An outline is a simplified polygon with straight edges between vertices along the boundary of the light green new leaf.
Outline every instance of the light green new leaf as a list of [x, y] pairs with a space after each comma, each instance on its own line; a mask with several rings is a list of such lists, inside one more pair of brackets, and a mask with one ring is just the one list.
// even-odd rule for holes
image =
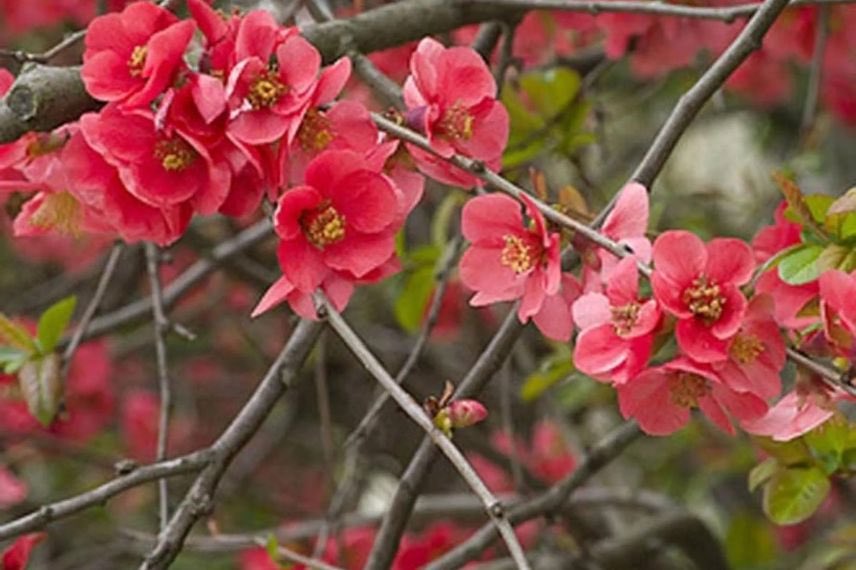
[[750, 492], [755, 491], [758, 487], [766, 482], [778, 472], [782, 468], [779, 462], [774, 457], [770, 457], [754, 467], [749, 473], [748, 478], [748, 487]]
[[50, 307], [42, 314], [39, 320], [37, 330], [37, 338], [41, 353], [46, 354], [52, 352], [69, 323], [76, 307], [76, 296], [70, 296], [61, 300]]
[[804, 521], [814, 513], [826, 497], [830, 489], [830, 482], [826, 475], [817, 467], [792, 468], [781, 471], [772, 477], [764, 488], [763, 505], [764, 511], [773, 522], [782, 525], [794, 524]]
[[61, 375], [61, 357], [53, 353], [38, 358], [26, 361], [20, 369], [18, 376], [21, 390], [30, 412], [41, 424], [47, 427], [51, 424], [58, 411], [62, 400], [63, 386]]
[[37, 351], [37, 346], [26, 329], [14, 322], [1, 312], [0, 315], [0, 345], [4, 345], [13, 347], [27, 353], [32, 353]]
[[844, 453], [852, 444], [855, 431], [847, 419], [840, 415], [836, 415], [802, 437], [827, 474], [833, 474], [842, 464]]
[[818, 259], [825, 249], [823, 245], [808, 244], [800, 248], [796, 249], [791, 253], [781, 259], [777, 268], [780, 278], [787, 283], [793, 285], [801, 285], [816, 280], [820, 274], [820, 269]]

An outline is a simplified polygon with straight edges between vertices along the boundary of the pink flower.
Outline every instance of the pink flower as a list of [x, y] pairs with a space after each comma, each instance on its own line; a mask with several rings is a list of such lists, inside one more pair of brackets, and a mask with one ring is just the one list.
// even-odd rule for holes
[[728, 349], [728, 359], [711, 365], [726, 385], [737, 392], [750, 392], [766, 400], [778, 396], [781, 390], [780, 372], [784, 366], [786, 357], [784, 341], [779, 329], [772, 316], [773, 303], [769, 295], [757, 294], [749, 303], [740, 329], [730, 342]]
[[288, 143], [294, 138], [304, 114], [308, 109], [319, 78], [321, 58], [317, 50], [301, 36], [296, 28], [281, 28], [267, 11], [258, 10], [249, 13], [241, 21], [236, 40], [235, 51], [237, 62], [229, 73], [226, 89], [230, 112], [229, 133], [240, 141], [250, 144], [265, 144], [285, 138]]
[[167, 210], [188, 203], [197, 213], [208, 214], [216, 212], [226, 198], [230, 185], [230, 171], [227, 164], [213, 160], [207, 148], [193, 137], [172, 127], [158, 128], [152, 115], [144, 110], [124, 112], [116, 106], [108, 105], [97, 115], [89, 114], [81, 118], [81, 128], [90, 146], [102, 155], [105, 161], [118, 170], [119, 177], [128, 192], [140, 201], [156, 208]]
[[137, 2], [130, 5], [120, 14], [108, 14], [94, 19], [89, 26], [85, 40], [84, 64], [81, 73], [88, 92], [95, 98], [105, 101], [120, 101], [125, 107], [141, 107], [151, 102], [171, 83], [178, 72], [184, 68], [183, 55], [195, 31], [195, 24], [192, 20], [179, 21], [171, 12], [150, 2]]
[[750, 433], [770, 437], [777, 441], [790, 441], [820, 426], [835, 415], [835, 406], [819, 405], [811, 398], [807, 398], [796, 390], [785, 395], [780, 401], [770, 408], [765, 415], [753, 421], [746, 423], [743, 427]]
[[394, 239], [402, 196], [391, 180], [382, 173], [384, 157], [370, 158], [351, 151], [326, 151], [311, 162], [306, 171], [306, 184], [286, 191], [280, 199], [275, 216], [275, 228], [282, 241], [279, 250], [280, 264], [284, 274], [293, 285], [303, 293], [311, 293], [333, 272], [345, 272], [355, 279], [363, 278], [386, 263], [394, 255]]
[[[634, 257], [643, 263], [649, 263], [651, 259], [651, 244], [646, 235], [649, 218], [649, 197], [646, 188], [639, 183], [633, 182], [623, 187], [614, 206], [605, 219], [601, 229], [602, 233], [632, 251]], [[618, 262], [617, 256], [598, 247], [597, 253], [601, 263], [601, 279], [606, 282], [609, 278], [609, 274]]]
[[839, 270], [827, 270], [819, 277], [820, 307], [825, 335], [828, 341], [837, 347], [843, 354], [848, 355], [856, 345], [856, 304], [853, 299], [856, 294], [856, 275], [852, 275]]
[[569, 273], [562, 273], [559, 290], [554, 294], [545, 296], [540, 310], [532, 316], [533, 323], [545, 337], [561, 342], [569, 341], [573, 330], [572, 305], [582, 292], [582, 288], [576, 277]]
[[32, 549], [42, 541], [48, 535], [43, 532], [37, 532], [24, 535], [16, 539], [8, 548], [4, 550], [0, 556], [0, 567], [4, 570], [26, 570]]
[[0, 465], [0, 507], [4, 510], [8, 509], [24, 500], [28, 493], [28, 488], [27, 484], [19, 479], [10, 471]]
[[744, 242], [731, 238], [717, 238], [706, 244], [689, 231], [666, 231], [659, 236], [653, 247], [654, 272], [651, 279], [654, 295], [665, 310], [677, 317], [676, 337], [681, 350], [691, 358], [701, 362], [713, 362], [728, 358], [728, 342], [739, 330], [747, 303], [739, 288], [751, 278], [754, 267], [752, 251]]
[[660, 321], [660, 310], [654, 299], [642, 300], [638, 294], [638, 274], [635, 257], [627, 257], [619, 262], [606, 285], [606, 294], [590, 293], [581, 296], [573, 305], [574, 321], [581, 330], [574, 348], [574, 364], [581, 371], [596, 378], [622, 384], [639, 373], [647, 364], [653, 343], [655, 330]]
[[447, 408], [448, 417], [452, 428], [462, 428], [471, 426], [484, 420], [488, 414], [486, 407], [481, 403], [476, 400], [470, 399], [452, 401]]
[[[506, 110], [496, 99], [496, 84], [486, 64], [473, 49], [460, 47], [445, 48], [435, 40], [427, 38], [420, 42], [410, 61], [411, 76], [405, 82], [404, 97], [408, 110], [408, 122], [427, 136], [433, 148], [444, 158], [459, 153], [484, 162], [494, 170], [500, 166], [501, 156], [508, 138], [509, 120]], [[457, 186], [470, 187], [479, 183], [475, 177], [451, 166], [428, 153], [410, 145], [408, 148], [423, 173], [441, 182]]]
[[651, 435], [667, 435], [685, 426], [689, 422], [691, 409], [698, 408], [719, 428], [730, 434], [735, 433], [729, 416], [741, 422], [756, 419], [767, 412], [767, 405], [761, 398], [749, 392], [741, 393], [728, 388], [709, 367], [695, 363], [684, 357], [680, 357], [664, 365], [647, 370], [625, 383], [616, 385], [621, 413], [626, 418], [635, 418], [642, 430]]
[[523, 195], [526, 211], [533, 225], [525, 224], [519, 203], [506, 195], [493, 194], [472, 198], [463, 208], [462, 219], [463, 236], [472, 243], [462, 257], [459, 267], [461, 282], [476, 293], [469, 303], [474, 307], [521, 298], [518, 317], [522, 323], [539, 312], [548, 296], [556, 294], [559, 290], [561, 274], [559, 243], [559, 234], [548, 230], [543, 216], [531, 200]]

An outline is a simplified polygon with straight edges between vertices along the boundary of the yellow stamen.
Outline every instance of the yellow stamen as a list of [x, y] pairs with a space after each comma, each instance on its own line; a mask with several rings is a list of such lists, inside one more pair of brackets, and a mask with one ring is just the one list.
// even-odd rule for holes
[[669, 378], [668, 386], [670, 394], [670, 400], [674, 405], [685, 408], [694, 408], [698, 406], [698, 400], [707, 395], [710, 391], [710, 387], [706, 379], [698, 375], [686, 372], [680, 372], [672, 374]]
[[746, 364], [754, 362], [765, 349], [764, 345], [757, 336], [740, 332], [736, 335], [729, 349], [731, 356], [741, 364]]
[[303, 215], [302, 224], [304, 233], [309, 241], [318, 248], [322, 249], [327, 246], [338, 242], [345, 238], [345, 217], [338, 212], [329, 202], [325, 202], [313, 211]]
[[196, 153], [190, 145], [181, 139], [177, 138], [161, 139], [156, 143], [154, 153], [155, 157], [161, 161], [161, 164], [164, 169], [171, 172], [181, 171], [188, 167], [196, 158]]
[[520, 274], [527, 272], [535, 265], [535, 256], [531, 246], [518, 236], [510, 234], [503, 236], [505, 245], [501, 253], [500, 262], [503, 266], [511, 268], [515, 273]]
[[134, 48], [130, 57], [127, 62], [127, 67], [128, 65], [130, 75], [134, 77], [138, 77], [142, 75], [147, 55], [147, 46], [143, 45], [136, 45]]
[[279, 81], [277, 74], [273, 71], [267, 70], [256, 77], [250, 87], [246, 99], [254, 109], [268, 108], [272, 106], [288, 91], [288, 87]]
[[717, 321], [721, 316], [727, 300], [721, 293], [720, 285], [703, 275], [694, 280], [691, 287], [688, 287], [683, 293], [683, 300], [691, 312], [709, 325]]

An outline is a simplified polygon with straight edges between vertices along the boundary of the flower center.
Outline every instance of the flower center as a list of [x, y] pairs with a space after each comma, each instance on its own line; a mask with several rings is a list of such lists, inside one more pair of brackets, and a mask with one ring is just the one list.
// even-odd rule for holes
[[457, 140], [469, 140], [473, 134], [473, 126], [474, 118], [464, 106], [460, 103], [456, 103], [444, 111], [438, 124], [438, 129], [440, 134], [450, 139]]
[[283, 95], [288, 92], [288, 87], [279, 81], [276, 73], [271, 70], [267, 70], [256, 77], [250, 87], [246, 99], [254, 109], [268, 108], [274, 105], [279, 99]]
[[693, 408], [698, 406], [698, 400], [706, 395], [710, 392], [710, 388], [706, 379], [698, 375], [686, 372], [679, 372], [671, 375], [668, 382], [668, 386], [670, 395], [670, 400], [674, 405], [685, 408]]
[[639, 303], [635, 302], [631, 302], [623, 306], [617, 307], [611, 307], [612, 322], [618, 335], [624, 335], [629, 333], [638, 320], [641, 307]]
[[694, 280], [691, 286], [686, 289], [683, 293], [683, 300], [694, 316], [701, 318], [707, 325], [711, 324], [719, 319], [723, 311], [727, 300], [721, 293], [720, 285], [703, 275]]
[[341, 241], [345, 236], [345, 217], [338, 212], [333, 205], [326, 201], [317, 208], [304, 214], [301, 221], [304, 233], [308, 240], [319, 249], [323, 249], [324, 247]]
[[181, 139], [177, 138], [161, 139], [155, 144], [154, 156], [161, 161], [161, 165], [165, 170], [170, 172], [181, 171], [187, 168], [195, 159], [196, 154], [190, 145]]
[[510, 268], [517, 274], [521, 274], [530, 270], [535, 265], [535, 253], [531, 245], [526, 243], [521, 237], [507, 233], [503, 238], [506, 243], [501, 253], [500, 262], [502, 265]]
[[325, 149], [330, 143], [334, 139], [334, 135], [331, 129], [331, 121], [321, 112], [316, 109], [312, 109], [307, 112], [301, 125], [297, 136], [300, 144], [303, 149], [308, 152], [319, 152]]
[[127, 67], [128, 65], [130, 75], [134, 77], [138, 77], [142, 75], [147, 55], [147, 45], [136, 45], [134, 48], [127, 62]]
[[746, 364], [754, 362], [765, 349], [764, 345], [757, 336], [749, 334], [738, 333], [733, 340], [729, 350], [731, 356], [741, 364]]
[[30, 218], [30, 224], [36, 227], [50, 229], [66, 235], [75, 236], [80, 235], [80, 227], [83, 215], [81, 204], [68, 192], [63, 191], [46, 196], [42, 204]]

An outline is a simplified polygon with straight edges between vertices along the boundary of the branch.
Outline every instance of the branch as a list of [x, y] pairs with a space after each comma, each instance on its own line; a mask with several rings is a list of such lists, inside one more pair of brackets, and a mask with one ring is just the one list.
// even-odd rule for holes
[[[750, 17], [762, 7], [762, 3], [749, 3], [724, 7], [711, 7], [671, 4], [655, 1], [615, 0], [596, 1], [582, 0], [458, 0], [465, 3], [479, 5], [500, 6], [525, 10], [552, 10], [572, 12], [584, 12], [592, 14], [615, 13], [645, 14], [655, 16], [678, 17], [721, 21], [729, 24], [737, 19]], [[844, 4], [853, 2], [853, 0], [792, 0], [789, 6]]]
[[[619, 455], [634, 441], [639, 438], [642, 434], [635, 422], [626, 422], [611, 432], [602, 440], [594, 445], [576, 469], [560, 483], [529, 501], [511, 509], [507, 517], [511, 524], [517, 525], [537, 517], [556, 512], [568, 499], [572, 492], [583, 484], [603, 467]], [[470, 561], [477, 559], [496, 537], [496, 529], [490, 525], [484, 525], [467, 540], [429, 565], [426, 570], [443, 570], [460, 567]]]
[[202, 450], [173, 459], [136, 468], [128, 474], [124, 474], [88, 492], [44, 506], [25, 516], [0, 526], [0, 541], [26, 533], [42, 529], [52, 522], [69, 517], [89, 508], [105, 504], [112, 497], [127, 490], [155, 480], [198, 471], [212, 460], [211, 450]]
[[[160, 402], [156, 454], [156, 458], [159, 462], [166, 458], [168, 440], [169, 420], [172, 403], [172, 392], [168, 369], [165, 335], [169, 328], [164, 308], [163, 297], [159, 273], [159, 251], [155, 244], [147, 243], [145, 247], [147, 267], [151, 290], [151, 299], [153, 311], [153, 321]], [[158, 482], [159, 496], [159, 518], [161, 531], [166, 526], [169, 515], [169, 504], [168, 485], [166, 479], [162, 479]]]
[[165, 529], [160, 533], [158, 542], [140, 566], [140, 570], [167, 569], [180, 551], [187, 536], [194, 524], [202, 517], [210, 513], [214, 506], [213, 498], [220, 480], [237, 454], [256, 433], [279, 399], [291, 386], [295, 380], [298, 372], [320, 333], [322, 325], [317, 322], [303, 320], [295, 329], [288, 341], [249, 400], [226, 429], [210, 448], [211, 460], [197, 478], [174, 513]]
[[454, 467], [479, 498], [492, 521], [492, 526], [502, 537], [509, 551], [519, 568], [528, 570], [529, 566], [522, 548], [509, 522], [506, 518], [505, 508], [487, 487], [460, 451], [445, 434], [440, 431], [418, 403], [405, 391], [396, 382], [337, 311], [319, 294], [329, 323], [345, 344], [369, 372], [391, 395], [406, 414], [423, 429], [436, 446], [443, 452]]

